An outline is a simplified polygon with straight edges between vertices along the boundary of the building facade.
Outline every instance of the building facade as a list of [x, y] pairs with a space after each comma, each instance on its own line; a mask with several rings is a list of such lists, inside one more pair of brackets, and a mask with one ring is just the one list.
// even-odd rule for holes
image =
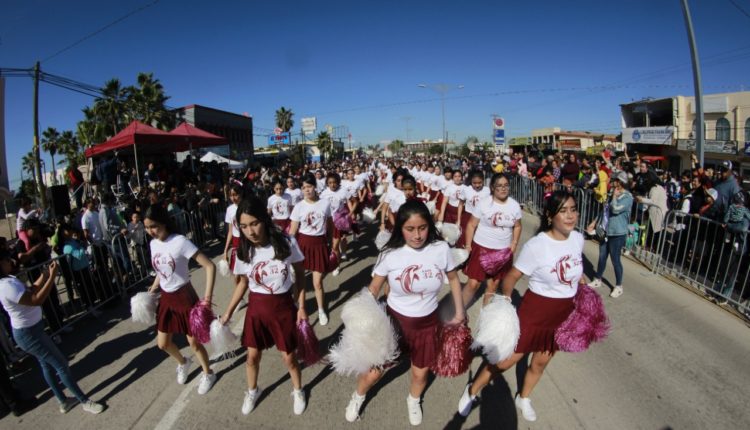
[[[565, 131], [558, 127], [548, 127], [550, 128], [533, 129], [531, 135], [530, 144], [535, 146], [542, 151], [551, 152], [563, 151], [567, 152], [596, 153], [598, 148], [610, 147], [618, 151], [622, 150], [622, 142], [618, 140], [616, 135], [585, 131]], [[530, 142], [525, 137], [521, 142], [525, 143]], [[511, 145], [514, 146], [515, 140]]]
[[252, 116], [242, 115], [198, 105], [190, 105], [176, 109], [177, 123], [184, 122], [201, 129], [226, 138], [228, 143], [223, 152], [219, 146], [213, 151], [225, 155], [235, 160], [242, 161], [252, 159], [254, 153], [253, 128]]

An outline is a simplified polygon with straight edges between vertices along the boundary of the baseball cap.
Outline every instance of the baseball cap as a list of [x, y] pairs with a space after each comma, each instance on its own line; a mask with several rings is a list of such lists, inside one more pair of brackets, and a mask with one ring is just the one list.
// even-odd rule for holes
[[728, 160], [724, 160], [718, 167], [718, 170], [721, 171], [731, 171], [732, 169], [732, 162]]
[[619, 181], [621, 184], [626, 185], [628, 184], [628, 176], [626, 172], [624, 171], [619, 171], [614, 175], [612, 179], [615, 180]]
[[711, 188], [707, 190], [708, 195], [714, 200], [717, 200], [718, 198], [718, 191], [713, 188]]

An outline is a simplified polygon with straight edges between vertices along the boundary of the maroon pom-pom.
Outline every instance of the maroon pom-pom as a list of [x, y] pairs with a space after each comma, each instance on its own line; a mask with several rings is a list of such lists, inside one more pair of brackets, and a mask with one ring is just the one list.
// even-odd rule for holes
[[479, 255], [479, 263], [483, 270], [490, 276], [495, 276], [507, 264], [512, 261], [513, 254], [510, 248], [506, 248], [498, 250], [494, 250], [482, 248]]
[[314, 331], [307, 320], [302, 320], [297, 325], [298, 345], [296, 350], [298, 359], [307, 365], [314, 365], [321, 361], [322, 357], [319, 350], [319, 342]]
[[212, 321], [216, 318], [210, 306], [210, 302], [201, 299], [190, 311], [189, 320], [189, 324], [192, 337], [202, 344], [208, 343], [210, 340], [210, 326]]
[[587, 350], [591, 343], [600, 341], [607, 337], [610, 327], [610, 323], [606, 314], [601, 297], [591, 288], [587, 285], [579, 285], [577, 293], [574, 299], [575, 309], [563, 323], [557, 329], [555, 333], [555, 340], [560, 350], [568, 352], [581, 352]]
[[328, 261], [328, 267], [330, 271], [332, 271], [339, 266], [339, 258], [337, 254], [333, 251], [332, 250], [329, 254]]
[[466, 372], [471, 364], [472, 358], [470, 348], [473, 341], [470, 328], [463, 324], [442, 326], [440, 333], [439, 344], [440, 348], [437, 359], [431, 368], [436, 375], [443, 377], [456, 377]]
[[345, 206], [335, 212], [333, 216], [333, 221], [336, 228], [338, 230], [341, 232], [350, 232], [352, 227], [352, 222], [349, 212], [348, 208]]

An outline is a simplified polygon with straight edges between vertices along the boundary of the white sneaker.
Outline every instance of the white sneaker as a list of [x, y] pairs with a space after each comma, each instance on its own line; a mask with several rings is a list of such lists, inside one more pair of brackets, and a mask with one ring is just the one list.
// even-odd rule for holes
[[410, 424], [413, 426], [421, 425], [422, 420], [421, 398], [413, 398], [410, 393], [406, 399], [408, 411]]
[[102, 404], [95, 402], [91, 400], [88, 400], [82, 404], [82, 407], [85, 412], [88, 412], [94, 414], [99, 414], [104, 410], [104, 406]]
[[177, 384], [186, 384], [189, 374], [190, 368], [192, 365], [192, 358], [185, 357], [185, 364], [178, 364], [176, 371], [177, 371]]
[[60, 413], [65, 414], [71, 410], [78, 402], [79, 401], [75, 398], [67, 397], [65, 401], [59, 403], [59, 409]]
[[338, 267], [332, 272], [332, 276], [334, 277], [337, 277], [340, 273], [340, 269]]
[[622, 286], [615, 286], [615, 287], [610, 294], [610, 297], [615, 298], [620, 297], [623, 293], [624, 292]]
[[531, 422], [536, 421], [537, 418], [536, 413], [532, 406], [529, 398], [524, 398], [520, 397], [520, 394], [516, 394], [515, 401], [516, 407], [520, 409], [522, 413], [524, 419]]
[[243, 415], [247, 415], [253, 411], [257, 400], [261, 392], [261, 388], [257, 387], [253, 390], [247, 390], [245, 393], [241, 411]]
[[344, 261], [348, 259], [347, 255], [345, 254], [347, 253], [341, 253], [340, 258], [339, 256], [340, 260]]
[[301, 389], [298, 390], [296, 389], [292, 391], [291, 395], [293, 398], [294, 403], [293, 404], [293, 411], [295, 415], [301, 415], [304, 411], [306, 407], [306, 400], [304, 391]]
[[209, 374], [203, 373], [200, 380], [198, 388], [198, 394], [203, 395], [207, 393], [211, 389], [215, 382], [217, 378], [216, 374], [214, 373]]
[[467, 384], [458, 404], [458, 413], [463, 417], [468, 416], [471, 410], [473, 402], [476, 398], [476, 395], [470, 395], [469, 391], [471, 384]]
[[326, 313], [322, 311], [319, 311], [318, 318], [319, 323], [320, 321], [321, 326], [325, 326], [328, 324], [329, 320], [329, 319]]
[[355, 391], [352, 395], [351, 399], [346, 408], [345, 413], [345, 417], [348, 422], [352, 422], [356, 421], [359, 417], [359, 411], [364, 401], [366, 396], [361, 396]]
[[601, 279], [597, 278], [595, 278], [589, 283], [589, 287], [594, 288], [598, 288], [602, 286], [602, 282]]

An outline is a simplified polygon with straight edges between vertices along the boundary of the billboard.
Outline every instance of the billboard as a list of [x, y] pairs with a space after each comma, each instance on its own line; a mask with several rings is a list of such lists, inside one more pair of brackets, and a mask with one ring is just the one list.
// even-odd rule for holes
[[671, 145], [673, 141], [674, 130], [674, 126], [663, 126], [661, 127], [644, 127], [626, 128], [622, 129], [622, 139], [623, 143], [640, 144]]
[[493, 140], [495, 145], [504, 145], [505, 143], [504, 123], [504, 119], [500, 117], [493, 117]]
[[303, 133], [308, 134], [314, 134], [317, 128], [316, 117], [309, 117], [305, 118], [301, 118], [301, 121]]
[[268, 145], [290, 145], [290, 132], [284, 132], [282, 133], [276, 134], [268, 136]]

